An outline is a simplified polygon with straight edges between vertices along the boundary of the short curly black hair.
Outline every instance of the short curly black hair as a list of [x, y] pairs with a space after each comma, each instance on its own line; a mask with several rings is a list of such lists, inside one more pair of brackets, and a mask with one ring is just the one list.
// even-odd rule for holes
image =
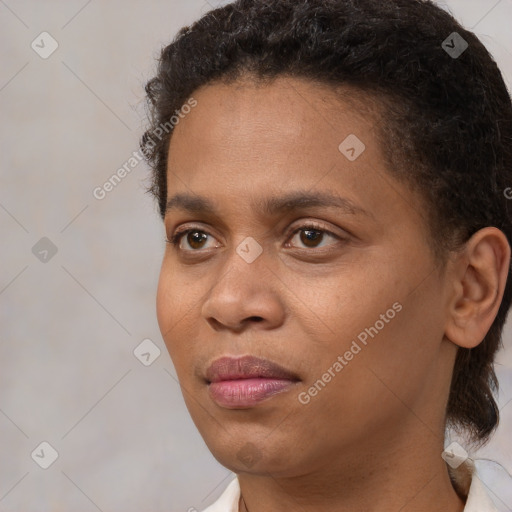
[[[510, 243], [512, 228], [507, 190], [512, 183], [512, 108], [511, 99], [497, 64], [476, 36], [461, 26], [451, 15], [429, 0], [238, 0], [207, 13], [189, 27], [183, 27], [168, 46], [162, 49], [156, 75], [145, 84], [150, 125], [140, 140], [141, 149], [152, 170], [150, 192], [154, 195], [164, 219], [167, 196], [167, 160], [175, 115], [198, 88], [217, 80], [229, 83], [248, 75], [253, 80], [269, 80], [281, 76], [302, 78], [336, 87], [346, 85], [377, 100], [383, 109], [378, 122], [382, 150], [395, 176], [405, 181], [424, 198], [434, 252], [442, 254], [460, 247], [476, 230], [492, 225], [503, 231]], [[476, 444], [484, 444], [498, 424], [499, 411], [493, 395], [498, 385], [493, 363], [512, 298], [509, 267], [509, 276], [498, 314], [483, 341], [473, 349], [458, 348], [446, 413], [446, 425], [464, 430]], [[154, 133], [166, 125], [165, 135], [155, 140]]]

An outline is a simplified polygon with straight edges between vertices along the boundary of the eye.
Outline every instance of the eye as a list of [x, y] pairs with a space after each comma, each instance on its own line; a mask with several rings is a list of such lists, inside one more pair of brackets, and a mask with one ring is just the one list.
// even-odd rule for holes
[[[193, 228], [177, 231], [170, 239], [166, 239], [166, 242], [176, 247], [180, 250], [184, 250], [187, 252], [197, 252], [198, 250], [208, 248], [203, 244], [211, 235], [205, 231]], [[307, 248], [313, 248], [322, 247], [321, 243], [326, 236], [339, 241], [343, 240], [340, 236], [336, 235], [322, 226], [312, 223], [302, 226], [291, 232], [292, 240], [298, 236], [300, 242]], [[180, 245], [183, 237], [191, 249], [183, 249]]]
[[198, 229], [190, 228], [182, 231], [178, 231], [172, 236], [170, 240], [168, 238], [166, 241], [181, 250], [180, 244], [182, 239], [186, 236], [185, 240], [189, 245], [192, 249], [193, 253], [197, 249], [202, 249], [205, 247], [199, 245], [206, 240], [208, 236], [211, 236], [206, 232]]
[[309, 224], [296, 229], [295, 229], [291, 235], [295, 235], [290, 239], [292, 240], [297, 237], [298, 237], [300, 243], [304, 244], [307, 248], [311, 248], [324, 247], [319, 245], [325, 238], [326, 235], [331, 238], [333, 238], [336, 240], [342, 240], [340, 237], [318, 225], [314, 224]]

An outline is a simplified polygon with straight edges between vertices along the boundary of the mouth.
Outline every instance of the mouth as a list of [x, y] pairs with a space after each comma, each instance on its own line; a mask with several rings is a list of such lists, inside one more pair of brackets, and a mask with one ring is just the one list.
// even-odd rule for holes
[[246, 356], [239, 358], [223, 357], [214, 361], [206, 371], [206, 381], [210, 398], [222, 407], [231, 409], [238, 408], [248, 408], [294, 387], [300, 380], [297, 375], [283, 367], [271, 361], [251, 356]]

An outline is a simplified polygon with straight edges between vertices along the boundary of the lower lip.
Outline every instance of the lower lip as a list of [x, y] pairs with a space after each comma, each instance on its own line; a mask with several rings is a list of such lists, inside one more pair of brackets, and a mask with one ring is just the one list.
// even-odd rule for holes
[[261, 378], [246, 379], [222, 381], [209, 384], [208, 389], [210, 397], [219, 405], [226, 408], [231, 408], [250, 407], [290, 388], [296, 383], [290, 380]]

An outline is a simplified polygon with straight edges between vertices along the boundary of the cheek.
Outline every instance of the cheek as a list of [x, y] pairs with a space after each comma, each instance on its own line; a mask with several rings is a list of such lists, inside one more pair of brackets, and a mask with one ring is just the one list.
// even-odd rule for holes
[[427, 272], [428, 262], [409, 257], [409, 261], [399, 254], [390, 254], [378, 260], [359, 261], [359, 265], [354, 264], [350, 269], [336, 272], [336, 278], [323, 279], [315, 283], [309, 282], [295, 288], [296, 295], [302, 298], [303, 305], [297, 304], [303, 310], [301, 327], [306, 332], [311, 344], [306, 350], [314, 349], [319, 355], [314, 369], [317, 374], [328, 363], [352, 348], [357, 355], [348, 354], [348, 358], [360, 363], [350, 363], [351, 367], [363, 365], [385, 369], [399, 370], [400, 363], [410, 359], [413, 365], [420, 364], [417, 355], [432, 352], [434, 347], [424, 345], [418, 346], [423, 338], [432, 339], [433, 331], [432, 325], [436, 325], [437, 313], [433, 307], [437, 295], [436, 283], [426, 281], [411, 293], [421, 278], [421, 269], [425, 270], [423, 277]]
[[165, 338], [164, 334], [170, 326], [170, 314], [167, 313], [171, 311], [169, 302], [171, 297], [168, 283], [170, 282], [165, 276], [165, 272], [162, 268], [160, 275], [157, 289], [156, 304], [157, 319], [162, 336]]
[[[387, 295], [391, 303], [399, 302], [401, 310], [390, 314], [386, 314], [386, 307], [376, 310], [372, 318], [368, 319], [369, 325], [363, 326], [366, 343], [358, 359], [368, 370], [368, 375], [375, 380], [371, 395], [382, 397], [387, 395], [391, 402], [395, 401], [394, 407], [399, 411], [405, 406], [411, 407], [428, 388], [435, 385], [440, 346], [443, 335], [443, 310], [439, 295], [439, 284], [433, 276], [412, 292], [405, 290], [395, 290]], [[377, 322], [381, 313], [385, 314], [384, 323]], [[408, 281], [411, 286], [417, 281], [413, 279]]]
[[[351, 267], [349, 271], [341, 272], [336, 275], [336, 279], [330, 279], [324, 283], [321, 290], [317, 288], [318, 293], [313, 298], [309, 286], [304, 295], [304, 300], [309, 302], [318, 311], [320, 319], [327, 325], [334, 337], [341, 341], [341, 349], [344, 342], [348, 342], [361, 332], [379, 322], [377, 327], [381, 327], [381, 315], [385, 315], [385, 320], [393, 321], [396, 311], [392, 309], [393, 304], [401, 299], [403, 295], [401, 289], [404, 283], [397, 277], [398, 269], [386, 264], [386, 272], [379, 275], [377, 265], [370, 266]], [[386, 312], [391, 309], [387, 317]]]
[[156, 297], [156, 309], [157, 319], [161, 334], [171, 358], [176, 365], [185, 360], [193, 358], [197, 350], [197, 340], [201, 338], [197, 328], [202, 324], [197, 312], [206, 291], [207, 282], [189, 274], [176, 270], [176, 264], [170, 259], [163, 263], [159, 278]]
[[173, 355], [173, 345], [172, 340], [179, 339], [179, 330], [186, 312], [190, 307], [186, 305], [189, 298], [189, 293], [184, 293], [184, 289], [175, 272], [169, 270], [170, 266], [164, 263], [161, 270], [157, 289], [156, 304], [157, 321], [164, 341], [172, 358]]

